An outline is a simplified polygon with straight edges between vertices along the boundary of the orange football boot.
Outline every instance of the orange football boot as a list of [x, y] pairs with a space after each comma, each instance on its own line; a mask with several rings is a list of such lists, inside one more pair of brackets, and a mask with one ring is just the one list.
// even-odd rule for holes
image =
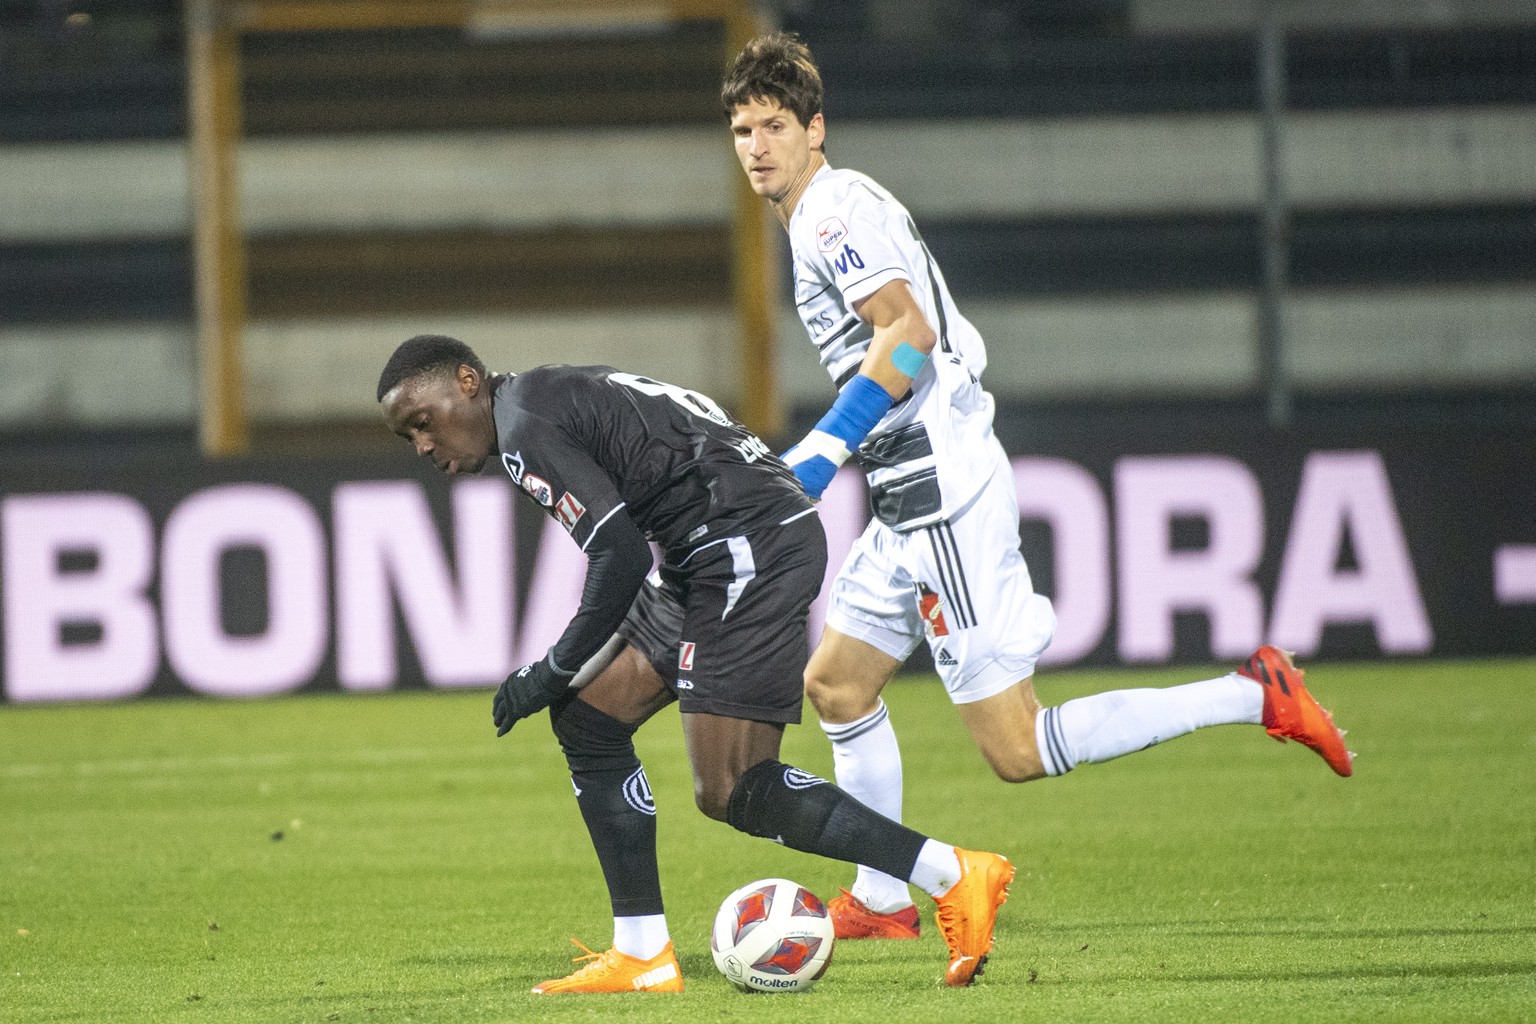
[[875, 912], [845, 888], [840, 896], [828, 901], [827, 906], [834, 925], [835, 939], [914, 939], [919, 937], [919, 916], [915, 905], [889, 913]]
[[648, 960], [640, 960], [612, 948], [597, 954], [572, 938], [585, 955], [573, 958], [573, 962], [591, 961], [568, 976], [542, 982], [531, 990], [533, 994], [654, 992], [681, 993], [684, 987], [680, 969], [671, 942], [655, 957]]
[[1262, 646], [1237, 673], [1257, 682], [1263, 687], [1264, 699], [1262, 721], [1268, 733], [1279, 741], [1292, 739], [1316, 751], [1339, 776], [1351, 776], [1354, 754], [1347, 750], [1341, 730], [1334, 724], [1331, 714], [1320, 706], [1304, 687], [1302, 671], [1295, 666], [1290, 655], [1274, 646]]
[[971, 851], [955, 848], [961, 867], [960, 879], [947, 893], [934, 899], [937, 905], [936, 921], [948, 947], [950, 960], [945, 977], [945, 984], [952, 987], [968, 986], [982, 972], [993, 944], [993, 931], [997, 912], [1008, 896], [1008, 888], [1016, 873], [1014, 866], [1004, 857], [992, 853]]

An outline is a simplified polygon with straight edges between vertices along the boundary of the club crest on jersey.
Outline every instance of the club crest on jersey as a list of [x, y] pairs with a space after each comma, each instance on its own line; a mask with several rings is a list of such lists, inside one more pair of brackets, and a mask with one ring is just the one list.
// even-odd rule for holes
[[817, 241], [819, 250], [824, 253], [833, 251], [837, 246], [848, 234], [847, 228], [839, 218], [834, 216], [823, 220], [817, 225], [816, 230]]
[[503, 452], [502, 459], [504, 466], [515, 484], [521, 485], [525, 467], [520, 451], [510, 454]]
[[586, 508], [571, 492], [564, 492], [555, 508], [555, 515], [568, 531], [573, 531], [578, 521], [585, 514]]
[[525, 492], [541, 505], [548, 507], [553, 504], [553, 491], [549, 482], [534, 474], [524, 474], [521, 481], [521, 485]]
[[678, 666], [680, 671], [693, 671], [696, 647], [694, 642], [681, 641], [678, 645], [679, 649], [679, 659]]
[[927, 635], [931, 637], [940, 637], [950, 635], [944, 616], [941, 597], [923, 583], [916, 584], [919, 600], [919, 608]]

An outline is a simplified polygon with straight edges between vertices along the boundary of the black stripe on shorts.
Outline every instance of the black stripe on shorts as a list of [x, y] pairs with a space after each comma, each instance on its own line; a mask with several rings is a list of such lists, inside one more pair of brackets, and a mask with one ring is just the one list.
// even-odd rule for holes
[[933, 550], [940, 577], [940, 584], [945, 593], [946, 600], [955, 615], [957, 625], [961, 628], [970, 628], [978, 623], [957, 546], [949, 523], [940, 523], [926, 530]]

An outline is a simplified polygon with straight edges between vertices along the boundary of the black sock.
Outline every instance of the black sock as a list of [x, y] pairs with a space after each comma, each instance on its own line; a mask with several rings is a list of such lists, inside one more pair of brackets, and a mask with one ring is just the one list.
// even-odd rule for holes
[[793, 849], [853, 863], [866, 865], [901, 879], [909, 880], [926, 837], [876, 812], [827, 781], [777, 761], [767, 759], [745, 772], [732, 792], [727, 811], [728, 822], [735, 828], [753, 836], [774, 839]]
[[552, 715], [552, 725], [566, 755], [582, 815], [603, 871], [615, 917], [655, 915], [663, 913], [656, 849], [655, 807], [646, 776], [632, 744], [633, 728], [582, 701], [574, 699]]

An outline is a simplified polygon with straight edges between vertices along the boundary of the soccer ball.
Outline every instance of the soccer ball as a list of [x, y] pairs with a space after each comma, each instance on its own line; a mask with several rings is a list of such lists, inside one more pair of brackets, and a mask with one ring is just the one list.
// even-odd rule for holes
[[809, 990], [822, 975], [830, 962], [834, 940], [833, 924], [825, 904], [814, 893], [792, 881], [773, 878], [751, 882], [730, 894], [721, 905], [713, 925], [711, 947], [717, 967], [732, 984], [743, 991], [780, 992]]

